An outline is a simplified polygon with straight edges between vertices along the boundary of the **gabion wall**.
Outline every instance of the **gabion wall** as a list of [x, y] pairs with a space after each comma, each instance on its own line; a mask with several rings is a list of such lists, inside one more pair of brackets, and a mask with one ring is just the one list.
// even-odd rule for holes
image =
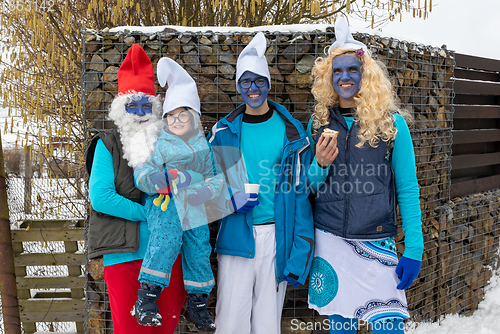
[[[454, 63], [453, 54], [447, 50], [364, 34], [354, 34], [355, 38], [368, 45], [374, 56], [386, 64], [401, 104], [413, 113], [414, 123], [410, 127], [415, 149], [418, 178], [420, 187], [425, 249], [421, 274], [411, 289], [407, 290], [408, 303], [414, 320], [436, 320], [443, 314], [474, 309], [478, 295], [473, 291], [487, 283], [483, 280], [473, 286], [464, 278], [464, 283], [448, 282], [449, 274], [445, 260], [451, 246], [445, 247], [445, 240], [450, 224], [441, 224], [443, 208], [449, 200], [452, 112], [451, 107], [453, 95], [452, 82]], [[110, 126], [106, 120], [107, 110], [117, 91], [117, 71], [132, 43], [139, 43], [150, 57], [156, 70], [156, 64], [160, 58], [165, 56], [176, 60], [191, 74], [197, 83], [202, 105], [202, 121], [206, 132], [219, 120], [243, 102], [236, 91], [235, 78], [237, 56], [253, 37], [254, 33], [178, 32], [168, 28], [158, 33], [93, 31], [84, 32], [83, 77], [84, 90], [83, 103], [88, 138]], [[305, 125], [308, 121], [314, 107], [314, 99], [310, 91], [312, 84], [311, 70], [317, 57], [323, 55], [325, 49], [336, 39], [332, 29], [302, 33], [264, 32], [268, 41], [267, 57], [272, 79], [269, 99], [282, 103]], [[99, 333], [112, 326], [102, 276], [102, 264], [91, 262], [87, 274], [90, 300], [87, 305], [88, 316], [87, 327], [89, 333]], [[324, 319], [307, 308], [307, 287], [289, 288], [283, 314], [283, 333], [292, 333], [294, 318], [306, 322], [320, 322]], [[464, 248], [459, 259], [454, 254], [453, 263], [461, 268], [468, 265], [470, 248]], [[187, 333], [194, 329], [181, 321], [178, 333]], [[496, 242], [482, 256], [490, 260], [496, 248]], [[399, 253], [404, 251], [402, 230], [397, 238]], [[460, 302], [447, 295], [448, 291], [453, 291]], [[213, 290], [210, 305], [214, 307], [216, 294]], [[314, 329], [313, 333], [328, 333], [327, 329]], [[157, 92], [164, 94], [164, 89], [157, 85]], [[217, 266], [214, 258], [213, 268], [216, 275]]]

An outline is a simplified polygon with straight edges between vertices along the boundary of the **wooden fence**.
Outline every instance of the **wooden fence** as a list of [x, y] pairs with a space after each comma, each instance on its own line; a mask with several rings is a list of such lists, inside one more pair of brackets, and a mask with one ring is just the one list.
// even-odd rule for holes
[[[84, 333], [84, 294], [85, 278], [82, 274], [81, 266], [85, 264], [84, 254], [78, 251], [78, 241], [84, 240], [84, 234], [83, 221], [56, 221], [26, 221], [21, 225], [21, 229], [12, 231], [14, 258], [21, 318], [23, 328], [25, 334], [37, 332], [35, 322], [76, 322], [76, 329], [78, 333]], [[44, 277], [44, 275], [28, 275], [27, 266], [66, 266], [68, 275], [60, 277]], [[46, 245], [51, 242], [64, 242], [64, 252], [48, 252]], [[25, 246], [30, 242], [39, 242], [42, 247], [35, 247], [41, 252], [35, 252], [31, 249], [27, 251]], [[64, 289], [70, 291], [60, 292]]]
[[489, 59], [460, 54], [456, 54], [456, 59], [454, 91], [455, 92], [454, 105], [455, 110], [453, 119], [454, 127], [453, 132], [451, 186], [451, 198], [485, 191], [500, 187], [500, 60]]

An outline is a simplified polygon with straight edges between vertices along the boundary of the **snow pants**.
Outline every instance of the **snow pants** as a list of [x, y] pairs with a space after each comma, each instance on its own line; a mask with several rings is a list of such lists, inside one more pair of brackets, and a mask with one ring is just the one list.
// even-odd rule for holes
[[209, 242], [209, 228], [206, 224], [193, 229], [183, 230], [172, 200], [167, 210], [163, 211], [152, 203], [153, 196], [146, 200], [145, 208], [150, 234], [148, 245], [139, 276], [139, 281], [155, 284], [164, 287], [169, 286], [172, 272], [172, 267], [178, 255], [182, 255], [182, 262], [184, 286], [188, 294], [200, 293], [209, 295], [215, 283], [210, 262], [211, 246]]
[[140, 287], [138, 279], [139, 274], [142, 263], [142, 260], [138, 260], [114, 265], [106, 266], [104, 270], [104, 276], [107, 286], [114, 332], [116, 334], [173, 334], [179, 321], [179, 316], [185, 301], [186, 293], [184, 289], [182, 277], [181, 257], [179, 256], [173, 265], [171, 278], [169, 287], [163, 290], [158, 301], [159, 308], [159, 312], [162, 316], [163, 322], [162, 326], [158, 327], [149, 327], [139, 325], [136, 318], [131, 315], [130, 311], [136, 302], [137, 298], [137, 292]]

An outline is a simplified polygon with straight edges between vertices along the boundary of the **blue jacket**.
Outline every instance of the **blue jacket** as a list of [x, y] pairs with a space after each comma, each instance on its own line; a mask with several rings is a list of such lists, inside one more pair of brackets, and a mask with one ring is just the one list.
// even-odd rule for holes
[[318, 129], [316, 143], [326, 127], [339, 132], [337, 142], [339, 152], [337, 158], [332, 162], [327, 180], [317, 192], [314, 219], [316, 227], [327, 231], [344, 238], [353, 239], [379, 239], [397, 235], [397, 227], [395, 223], [395, 192], [389, 147], [386, 142], [380, 140], [376, 149], [366, 143], [360, 148], [354, 146], [358, 143], [357, 134], [359, 127], [355, 122], [349, 131], [344, 118], [340, 113], [338, 108], [330, 109], [329, 124]]
[[[309, 141], [302, 125], [298, 120], [294, 119], [285, 107], [268, 99], [269, 104], [275, 108], [286, 124], [286, 135], [284, 139], [284, 146], [280, 169], [279, 182], [276, 188], [275, 206], [276, 259], [277, 283], [283, 282], [285, 276], [289, 276], [304, 284], [311, 266], [314, 248], [314, 229], [311, 206], [308, 199], [309, 191], [306, 182], [306, 176], [311, 160], [311, 153]], [[245, 105], [238, 108], [214, 125], [208, 137], [218, 163], [226, 174], [225, 188], [221, 196], [216, 200], [219, 210], [228, 210], [227, 204], [233, 194], [240, 191], [244, 191], [244, 184], [247, 177], [239, 148], [241, 128]], [[233, 213], [223, 218], [219, 223], [215, 252], [222, 254], [253, 258], [255, 253], [255, 242], [253, 234], [253, 225], [252, 212], [245, 214]]]
[[216, 169], [212, 164], [213, 160], [210, 148], [206, 140], [201, 132], [196, 133], [186, 142], [178, 136], [166, 132], [163, 127], [155, 144], [155, 148], [151, 157], [141, 166], [134, 169], [134, 177], [137, 188], [146, 193], [151, 194], [157, 194], [156, 189], [150, 178], [153, 173], [175, 169], [182, 171], [193, 171], [202, 175], [204, 179], [198, 180], [192, 179], [189, 187], [178, 192], [173, 198], [179, 219], [183, 224], [183, 230], [199, 227], [208, 223], [204, 205], [196, 206], [190, 206], [187, 202], [187, 196], [195, 192], [200, 188], [204, 186], [209, 186], [213, 193], [212, 198], [219, 196], [224, 182], [224, 177], [222, 173], [217, 173]]

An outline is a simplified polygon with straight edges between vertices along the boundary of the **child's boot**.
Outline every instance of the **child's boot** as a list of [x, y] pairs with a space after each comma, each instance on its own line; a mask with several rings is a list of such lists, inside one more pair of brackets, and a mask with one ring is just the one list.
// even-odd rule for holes
[[140, 325], [147, 326], [162, 326], [162, 318], [159, 312], [159, 308], [156, 302], [159, 299], [162, 288], [158, 285], [146, 283], [142, 282], [141, 285], [141, 289], [138, 290], [138, 298], [135, 305], [131, 311], [131, 315], [135, 317]]
[[187, 297], [188, 301], [187, 305], [187, 309], [185, 315], [186, 320], [192, 323], [196, 326], [198, 330], [205, 332], [215, 332], [216, 328], [215, 324], [211, 318], [209, 313], [207, 309], [207, 302], [208, 296], [205, 294], [188, 294]]

